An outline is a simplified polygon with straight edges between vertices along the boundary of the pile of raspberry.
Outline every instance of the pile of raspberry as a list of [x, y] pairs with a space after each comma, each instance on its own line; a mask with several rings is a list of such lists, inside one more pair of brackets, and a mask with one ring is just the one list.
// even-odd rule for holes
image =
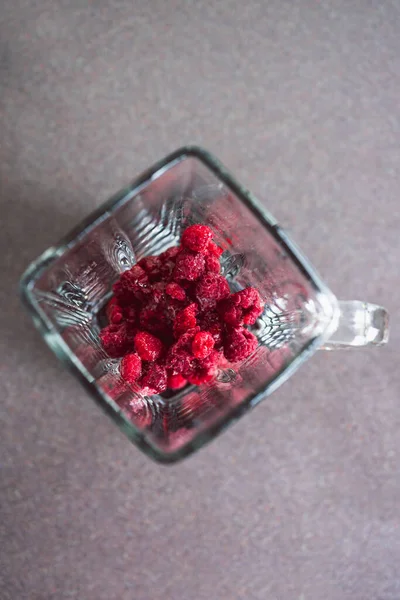
[[121, 358], [120, 373], [127, 382], [138, 386], [141, 392], [149, 395], [183, 388], [187, 383], [198, 385], [211, 381], [216, 374], [218, 367], [225, 366], [229, 363], [239, 363], [248, 357], [257, 347], [257, 338], [244, 326], [253, 325], [264, 309], [264, 304], [257, 290], [251, 287], [231, 294], [227, 279], [221, 274], [220, 257], [223, 250], [213, 242], [211, 229], [204, 225], [196, 224], [187, 228], [183, 233], [180, 246], [170, 248], [158, 256], [147, 256], [123, 273], [113, 287], [113, 296], [106, 308], [108, 323], [100, 332], [100, 340], [105, 351], [111, 358]]

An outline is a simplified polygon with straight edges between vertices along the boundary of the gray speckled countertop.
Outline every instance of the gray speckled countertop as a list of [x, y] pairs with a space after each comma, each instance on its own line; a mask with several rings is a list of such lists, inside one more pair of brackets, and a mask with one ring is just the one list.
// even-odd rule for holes
[[[399, 0], [222, 0], [218, 2], [190, 0], [40, 0], [3, 0], [0, 16], [0, 191], [1, 213], [0, 256], [0, 385], [0, 600], [180, 600], [398, 600], [400, 596], [400, 334], [398, 324], [400, 297], [400, 10]], [[265, 204], [293, 235], [339, 297], [367, 299], [387, 306], [392, 314], [392, 337], [387, 349], [318, 354], [278, 391], [216, 441], [183, 464], [168, 468], [154, 464], [130, 444], [44, 346], [14, 294], [18, 279], [27, 264], [102, 201], [156, 159], [186, 142], [196, 142], [212, 150]]]

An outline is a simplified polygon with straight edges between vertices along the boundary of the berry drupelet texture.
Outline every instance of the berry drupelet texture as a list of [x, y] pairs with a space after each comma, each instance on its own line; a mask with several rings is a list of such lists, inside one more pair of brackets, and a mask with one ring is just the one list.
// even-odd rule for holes
[[146, 395], [163, 393], [166, 389], [177, 390], [184, 388], [187, 384], [200, 385], [209, 382], [216, 376], [218, 369], [235, 362], [235, 368], [257, 349], [257, 338], [245, 327], [254, 324], [264, 309], [264, 303], [256, 288], [249, 287], [232, 294], [228, 282], [221, 272], [220, 258], [223, 251], [213, 240], [212, 230], [207, 225], [195, 224], [183, 231], [180, 247], [171, 247], [158, 256], [147, 256], [121, 275], [113, 287], [114, 295], [107, 305], [105, 313], [109, 323], [100, 331], [100, 341], [106, 353], [112, 358], [121, 359], [120, 372], [123, 379]]

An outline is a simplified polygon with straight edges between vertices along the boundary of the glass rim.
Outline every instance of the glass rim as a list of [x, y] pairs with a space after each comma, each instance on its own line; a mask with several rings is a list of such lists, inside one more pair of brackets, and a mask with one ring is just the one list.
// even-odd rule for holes
[[197, 435], [195, 439], [175, 451], [167, 453], [153, 445], [133, 424], [124, 414], [121, 408], [112, 399], [97, 386], [95, 379], [71, 351], [48, 318], [41, 309], [31, 292], [33, 285], [51, 264], [99, 224], [116, 209], [128, 202], [153, 180], [158, 178], [174, 166], [188, 158], [196, 158], [215, 174], [257, 218], [279, 244], [321, 298], [326, 297], [335, 307], [335, 297], [300, 250], [280, 227], [275, 219], [257, 200], [250, 191], [243, 187], [218, 159], [208, 151], [196, 145], [182, 146], [166, 156], [133, 180], [131, 184], [117, 192], [88, 215], [55, 245], [47, 249], [27, 267], [20, 280], [19, 291], [23, 303], [44, 340], [57, 357], [78, 379], [106, 414], [112, 418], [121, 431], [149, 457], [159, 463], [170, 464], [185, 458], [210, 441], [263, 399], [283, 384], [324, 342], [331, 335], [329, 326], [312, 340], [269, 383], [262, 384], [238, 406], [222, 417], [219, 421]]

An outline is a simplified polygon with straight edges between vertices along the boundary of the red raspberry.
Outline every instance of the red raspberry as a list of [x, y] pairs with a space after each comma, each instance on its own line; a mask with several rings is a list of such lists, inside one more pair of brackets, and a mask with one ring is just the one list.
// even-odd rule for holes
[[215, 369], [201, 369], [188, 376], [188, 382], [194, 385], [199, 385], [210, 382], [215, 376]]
[[162, 262], [170, 261], [174, 261], [180, 250], [180, 248], [178, 247], [172, 247], [161, 253], [159, 257]]
[[148, 283], [148, 277], [144, 270], [138, 265], [134, 265], [132, 268], [122, 273], [118, 281], [113, 286], [114, 294], [120, 304], [125, 305], [129, 304], [135, 301], [137, 297], [136, 294], [145, 289]]
[[247, 325], [254, 325], [259, 317], [263, 313], [265, 306], [265, 302], [261, 298], [256, 289], [257, 297], [254, 302], [254, 303], [250, 308], [246, 310], [244, 315], [243, 322]]
[[146, 256], [139, 260], [137, 264], [137, 265], [141, 267], [144, 271], [149, 272], [150, 272], [159, 266], [160, 262], [160, 261], [159, 257], [155, 256]]
[[165, 289], [166, 293], [167, 294], [174, 299], [181, 301], [185, 300], [186, 296], [186, 292], [185, 291], [179, 284], [172, 282], [168, 284], [167, 285]]
[[192, 352], [192, 342], [196, 335], [200, 330], [199, 326], [194, 328], [189, 330], [179, 337], [178, 341], [170, 347], [166, 360], [166, 367], [171, 370], [174, 374], [179, 373], [186, 376], [194, 371], [194, 358]]
[[202, 331], [197, 333], [193, 340], [192, 345], [192, 351], [194, 356], [199, 359], [204, 359], [210, 354], [213, 349], [215, 343], [213, 337], [209, 332]]
[[222, 321], [233, 327], [242, 325], [243, 320], [243, 311], [241, 307], [236, 305], [232, 302], [230, 297], [226, 302], [222, 303], [218, 308], [220, 312]]
[[165, 284], [162, 282], [156, 282], [151, 286], [149, 291], [148, 298], [148, 299], [146, 303], [149, 302], [153, 305], [157, 305], [161, 303], [165, 298]]
[[238, 326], [244, 323], [250, 325], [254, 324], [259, 316], [261, 315], [264, 308], [264, 304], [258, 292], [255, 288], [250, 287], [242, 290], [231, 295], [225, 302], [220, 305], [219, 310], [223, 321], [232, 326]]
[[155, 256], [148, 256], [143, 258], [137, 263], [150, 277], [155, 274], [158, 275], [160, 274], [161, 261], [159, 257]]
[[252, 354], [257, 347], [258, 343], [257, 338], [249, 331], [241, 327], [228, 331], [224, 341], [224, 354], [227, 359], [232, 362], [235, 362], [243, 360]]
[[220, 321], [220, 317], [216, 311], [209, 310], [204, 313], [201, 318], [199, 322], [202, 330], [208, 332], [212, 335], [214, 340], [214, 344], [216, 348], [221, 348], [222, 344], [222, 336], [224, 328]]
[[208, 272], [220, 273], [221, 269], [220, 261], [218, 257], [210, 254], [205, 256], [205, 271]]
[[123, 312], [123, 318], [127, 321], [132, 322], [130, 323], [135, 323], [137, 319], [137, 311], [135, 307], [131, 305], [129, 306], [124, 307]]
[[158, 364], [150, 364], [146, 369], [144, 374], [139, 382], [144, 393], [149, 395], [157, 393], [161, 393], [166, 390], [167, 386], [167, 373], [166, 368]]
[[222, 353], [215, 350], [211, 350], [210, 354], [202, 360], [197, 359], [194, 361], [192, 366], [193, 368], [192, 372], [188, 376], [188, 381], [195, 385], [199, 385], [211, 381], [216, 375], [218, 370], [218, 366], [221, 361]]
[[173, 279], [176, 281], [185, 280], [194, 281], [200, 278], [205, 269], [205, 260], [203, 254], [191, 252], [186, 250], [179, 253], [177, 257], [173, 274]]
[[142, 369], [142, 362], [139, 356], [135, 353], [126, 354], [122, 359], [120, 366], [120, 372], [123, 379], [129, 383], [134, 383], [140, 377]]
[[106, 310], [106, 315], [109, 323], [117, 324], [121, 323], [123, 319], [123, 315], [121, 307], [119, 306], [115, 297], [112, 297], [107, 305]]
[[196, 289], [196, 281], [181, 280], [180, 279], [179, 284], [184, 290], [187, 298], [193, 300], [191, 301], [196, 301], [196, 297], [195, 293]]
[[210, 369], [213, 367], [217, 367], [220, 363], [223, 356], [221, 351], [218, 351], [213, 349], [208, 356], [203, 359], [198, 361], [198, 366], [201, 368], [206, 369]]
[[223, 249], [221, 248], [212, 241], [210, 241], [208, 247], [207, 246], [207, 251], [208, 255], [210, 255], [214, 256], [218, 258], [222, 255], [223, 251]]
[[167, 383], [167, 387], [170, 389], [175, 390], [182, 389], [187, 383], [187, 379], [185, 379], [182, 375], [178, 374], [174, 375], [173, 374], [168, 376]]
[[236, 293], [235, 296], [240, 297], [240, 304], [244, 309], [248, 309], [253, 307], [254, 305], [260, 298], [258, 291], [254, 288], [248, 287]]
[[181, 244], [185, 247], [195, 252], [199, 252], [206, 253], [210, 241], [211, 241], [213, 234], [210, 228], [204, 225], [196, 224], [187, 228], [182, 235]]
[[164, 318], [165, 322], [168, 326], [169, 329], [171, 329], [172, 325], [176, 318], [177, 314], [181, 311], [183, 306], [181, 301], [177, 301], [169, 297], [168, 297], [164, 311]]
[[149, 361], [153, 361], [157, 360], [162, 352], [163, 348], [163, 344], [158, 338], [151, 334], [145, 331], [141, 331], [135, 335], [134, 342], [135, 348], [138, 354], [142, 360]]
[[199, 324], [202, 330], [208, 331], [210, 327], [217, 324], [220, 324], [220, 316], [216, 310], [211, 310], [203, 312], [199, 318]]
[[175, 268], [175, 259], [173, 262], [172, 260], [168, 260], [161, 264], [160, 271], [161, 279], [165, 282], [169, 281], [171, 278]]
[[125, 324], [111, 324], [103, 328], [100, 334], [100, 338], [101, 344], [106, 353], [112, 358], [119, 358], [129, 351], [132, 346], [132, 342], [127, 335], [127, 330]]
[[222, 346], [222, 338], [224, 331], [224, 327], [221, 323], [219, 314], [213, 310], [207, 310], [201, 317], [199, 321], [200, 326], [203, 331], [208, 331], [212, 336], [214, 340], [214, 347], [220, 349]]
[[196, 327], [189, 329], [179, 337], [179, 339], [175, 342], [174, 347], [187, 350], [189, 353], [191, 352], [192, 344], [194, 338], [199, 331], [200, 333], [200, 327], [196, 326]]
[[211, 335], [212, 335], [214, 342], [214, 347], [218, 349], [222, 347], [223, 341], [223, 327], [219, 324], [215, 324], [210, 326], [208, 330]]
[[167, 356], [166, 361], [166, 367], [170, 370], [173, 375], [180, 374], [186, 377], [194, 371], [193, 359], [190, 353], [186, 350], [177, 348], [174, 345], [170, 350]]
[[184, 333], [190, 329], [191, 329], [197, 326], [196, 316], [198, 309], [196, 303], [192, 303], [177, 314], [173, 327], [175, 337], [178, 338]]
[[143, 329], [157, 335], [167, 335], [169, 331], [169, 325], [168, 325], [163, 307], [158, 307], [154, 308], [145, 308], [140, 312], [139, 321], [141, 329]]
[[221, 275], [209, 272], [205, 274], [197, 284], [196, 289], [196, 296], [198, 300], [203, 308], [209, 308], [215, 306], [217, 302], [229, 296], [230, 292], [229, 286], [225, 278]]

